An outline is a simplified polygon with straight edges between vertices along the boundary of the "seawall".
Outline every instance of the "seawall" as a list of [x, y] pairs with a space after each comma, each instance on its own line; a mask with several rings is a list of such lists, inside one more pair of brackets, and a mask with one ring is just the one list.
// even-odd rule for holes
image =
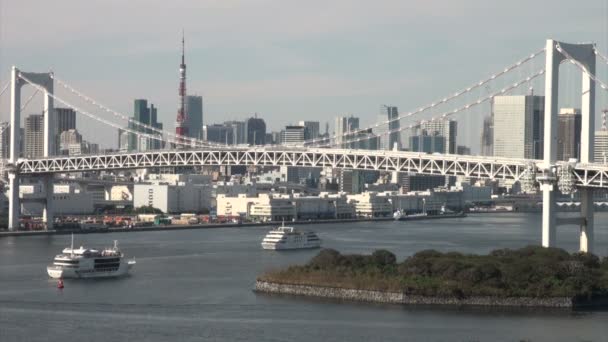
[[411, 295], [399, 292], [390, 292], [363, 290], [329, 287], [276, 283], [257, 280], [254, 291], [263, 293], [280, 294], [325, 298], [366, 302], [413, 305], [455, 305], [517, 307], [573, 308], [575, 307], [574, 299], [567, 297], [537, 298], [528, 297], [515, 297], [505, 298], [485, 296], [476, 296], [464, 298], [450, 297], [442, 297]]
[[[173, 225], [145, 226], [130, 228], [123, 227], [103, 229], [91, 230], [86, 231], [77, 229], [73, 230], [69, 229], [55, 230], [21, 231], [0, 231], [0, 237], [11, 236], [59, 235], [100, 233], [160, 231], [177, 230], [206, 229], [226, 228], [235, 227], [274, 226], [282, 224], [282, 222], [274, 221], [268, 222], [225, 223], [198, 224], [188, 225]], [[309, 221], [303, 220], [299, 221], [285, 222], [290, 225], [317, 224], [327, 224], [348, 223], [376, 221], [393, 221], [394, 219], [390, 217], [379, 217], [377, 218], [336, 219], [313, 220]], [[451, 214], [430, 216], [408, 217], [403, 221], [410, 221], [442, 219], [466, 217], [461, 213], [456, 214]]]

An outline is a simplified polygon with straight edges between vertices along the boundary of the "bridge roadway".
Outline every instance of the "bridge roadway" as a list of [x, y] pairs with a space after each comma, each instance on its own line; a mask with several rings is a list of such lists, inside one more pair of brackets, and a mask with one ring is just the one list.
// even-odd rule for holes
[[525, 175], [531, 175], [534, 180], [537, 176], [554, 177], [561, 174], [559, 170], [570, 167], [572, 185], [577, 187], [608, 188], [608, 165], [558, 162], [549, 172], [542, 160], [535, 160], [459, 155], [417, 153], [419, 152], [362, 150], [285, 147], [228, 147], [185, 150], [158, 150], [146, 152], [105, 154], [18, 160], [16, 167], [18, 174], [31, 176], [58, 173], [162, 167], [243, 165], [274, 166], [327, 167], [366, 170], [407, 172], [432, 175], [447, 175], [496, 180], [519, 180]]

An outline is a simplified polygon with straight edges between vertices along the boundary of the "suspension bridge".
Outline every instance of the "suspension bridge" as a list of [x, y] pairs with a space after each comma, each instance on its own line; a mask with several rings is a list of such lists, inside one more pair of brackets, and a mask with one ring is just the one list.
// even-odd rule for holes
[[[580, 251], [591, 252], [593, 248], [593, 189], [608, 189], [608, 165], [593, 163], [595, 120], [595, 85], [608, 92], [608, 85], [598, 78], [596, 72], [596, 58], [607, 64], [608, 60], [593, 44], [569, 44], [549, 39], [543, 48], [483, 80], [430, 104], [391, 119], [379, 121], [368, 127], [326, 137], [307, 140], [300, 146], [228, 146], [176, 134], [144, 124], [106, 106], [79, 91], [52, 73], [39, 73], [25, 72], [13, 67], [9, 84], [0, 91], [0, 95], [10, 87], [10, 124], [3, 129], [10, 129], [10, 158], [3, 163], [9, 185], [9, 229], [18, 229], [20, 216], [19, 179], [23, 177], [37, 177], [42, 179], [47, 189], [52, 189], [53, 175], [60, 173], [168, 167], [245, 165], [268, 166], [320, 167], [457, 176], [483, 179], [519, 181], [526, 189], [538, 188], [543, 193], [542, 246], [553, 247], [556, 243], [556, 227], [561, 224], [577, 224], [580, 228]], [[504, 95], [541, 77], [545, 77], [544, 152], [542, 160], [411, 152], [394, 150], [365, 150], [344, 148], [371, 137], [357, 134], [372, 129], [387, 127], [381, 134], [386, 136], [417, 127], [427, 122], [442, 120], [489, 102], [496, 96]], [[82, 115], [108, 126], [122, 129], [139, 137], [165, 142], [172, 148], [145, 152], [104, 154], [73, 156], [53, 156], [55, 140], [54, 101], [72, 109]], [[560, 65], [565, 62], [572, 63], [582, 74], [581, 111], [582, 117], [580, 161], [557, 161], [557, 107]], [[44, 157], [32, 159], [20, 158], [21, 87], [30, 85], [44, 97]], [[449, 110], [441, 110], [442, 106], [470, 95], [497, 79], [515, 71], [522, 73], [523, 66], [541, 55], [545, 56], [544, 67], [533, 71], [497, 91], [479, 97]], [[556, 213], [556, 194], [558, 190], [563, 193], [580, 192], [581, 204], [580, 217], [559, 220]], [[74, 96], [100, 111], [103, 115], [84, 109], [54, 92], [55, 83]], [[43, 217], [49, 229], [53, 222], [52, 191], [47, 191]], [[131, 124], [127, 127], [108, 119], [106, 114]], [[413, 119], [411, 123], [393, 128], [392, 122]], [[432, 113], [432, 118], [416, 119], [425, 113]]]

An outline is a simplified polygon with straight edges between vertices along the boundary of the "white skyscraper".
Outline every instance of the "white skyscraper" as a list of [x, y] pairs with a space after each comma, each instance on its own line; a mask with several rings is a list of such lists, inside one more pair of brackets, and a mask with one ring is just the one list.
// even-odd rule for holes
[[494, 101], [493, 153], [493, 155], [499, 157], [538, 159], [542, 159], [543, 153], [544, 119], [544, 96], [538, 96], [528, 95], [526, 96], [495, 96]]
[[352, 116], [346, 117], [337, 117], [335, 121], [335, 139], [334, 144], [339, 147], [344, 147], [344, 143], [350, 139], [350, 135], [349, 132], [355, 131], [359, 129], [359, 118], [355, 117], [351, 115]]

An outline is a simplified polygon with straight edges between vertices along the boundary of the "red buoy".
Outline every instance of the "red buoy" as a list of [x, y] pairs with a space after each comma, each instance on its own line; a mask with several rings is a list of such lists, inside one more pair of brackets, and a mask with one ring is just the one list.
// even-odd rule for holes
[[58, 289], [62, 289], [64, 288], [64, 284], [62, 279], [60, 278], [58, 282], [57, 287]]

